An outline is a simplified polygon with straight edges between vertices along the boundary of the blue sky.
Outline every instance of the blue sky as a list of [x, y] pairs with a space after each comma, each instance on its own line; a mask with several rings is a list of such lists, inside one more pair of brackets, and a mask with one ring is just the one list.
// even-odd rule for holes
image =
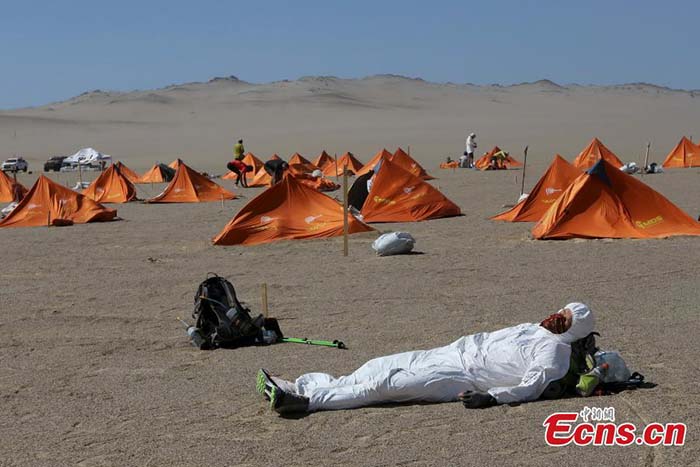
[[264, 82], [310, 75], [332, 75], [351, 78], [383, 73], [401, 74], [437, 82], [512, 83], [548, 78], [560, 83], [607, 84], [644, 81], [677, 88], [700, 89], [700, 1], [507, 1], [470, 2], [462, 0], [431, 1], [266, 1], [153, 1], [64, 1], [4, 2], [0, 18], [0, 109], [44, 104], [94, 89], [126, 90], [155, 88], [188, 81], [205, 81], [214, 76], [235, 75], [247, 81]]

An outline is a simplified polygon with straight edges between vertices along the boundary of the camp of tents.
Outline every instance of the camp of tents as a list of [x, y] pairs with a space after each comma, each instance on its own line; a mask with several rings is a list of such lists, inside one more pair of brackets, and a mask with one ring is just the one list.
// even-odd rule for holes
[[[461, 209], [427, 181], [433, 178], [406, 152], [399, 148], [393, 154], [382, 148], [364, 167], [350, 152], [337, 159], [323, 150], [312, 164], [298, 152], [290, 156], [290, 167], [282, 181], [274, 186], [260, 159], [249, 153], [244, 158], [245, 163], [252, 166], [249, 185], [268, 187], [243, 208], [214, 240], [217, 245], [240, 244], [248, 245], [286, 239], [324, 238], [343, 234], [343, 213], [340, 203], [320, 192], [339, 189], [339, 185], [328, 178], [315, 176], [312, 172], [320, 170], [327, 176], [340, 176], [344, 171], [357, 176], [348, 193], [349, 204], [357, 218], [350, 214], [350, 233], [370, 231], [369, 223], [412, 222], [461, 215]], [[642, 181], [619, 170], [623, 162], [598, 139], [594, 138], [579, 154], [572, 165], [557, 154], [528, 195], [522, 196], [516, 206], [490, 219], [511, 222], [535, 222], [531, 235], [536, 239], [599, 238], [655, 238], [679, 235], [700, 235], [700, 224]], [[21, 200], [0, 223], [0, 227], [65, 225], [116, 219], [116, 211], [99, 203], [123, 203], [136, 200], [135, 183], [169, 183], [158, 196], [148, 199], [146, 203], [189, 203], [230, 200], [238, 197], [178, 159], [169, 165], [156, 164], [141, 177], [121, 162], [110, 165], [80, 194], [41, 175], [29, 191], [4, 173], [0, 173], [0, 203]], [[664, 167], [695, 167], [700, 148], [684, 136], [665, 159]], [[501, 150], [494, 146], [480, 161]]]

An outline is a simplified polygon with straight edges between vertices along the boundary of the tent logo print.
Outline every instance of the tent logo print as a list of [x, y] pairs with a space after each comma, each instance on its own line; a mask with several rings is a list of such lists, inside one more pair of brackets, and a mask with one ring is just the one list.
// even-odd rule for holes
[[314, 216], [312, 215], [307, 217], [303, 220], [308, 224], [310, 224], [312, 223], [317, 219], [321, 217], [322, 217], [322, 215], [318, 215]]
[[548, 186], [545, 190], [546, 195], [549, 196], [557, 192], [559, 192], [563, 191], [562, 189], [558, 189], [549, 187]]
[[275, 218], [267, 216], [262, 216], [260, 219], [260, 223], [263, 224], [264, 224], [272, 222]]
[[27, 206], [27, 209], [36, 209], [41, 207], [40, 205], [32, 203]]
[[653, 218], [649, 219], [645, 221], [635, 221], [635, 225], [640, 228], [645, 229], [652, 226], [660, 223], [663, 222], [663, 217], [660, 215]]
[[409, 194], [415, 189], [415, 186], [409, 186], [411, 187], [407, 187], [403, 188], [404, 193]]
[[173, 192], [178, 193], [184, 191], [184, 189], [182, 188], [175, 188], [173, 191]]

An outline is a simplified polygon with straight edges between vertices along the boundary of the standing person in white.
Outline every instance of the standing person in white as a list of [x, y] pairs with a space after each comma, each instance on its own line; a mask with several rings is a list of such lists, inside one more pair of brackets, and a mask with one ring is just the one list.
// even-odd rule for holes
[[476, 137], [475, 133], [471, 133], [466, 140], [466, 148], [465, 152], [467, 156], [467, 168], [474, 168], [474, 153], [477, 147]]
[[300, 376], [294, 383], [271, 376], [263, 369], [258, 373], [257, 388], [269, 400], [272, 407], [280, 413], [305, 412], [324, 410], [348, 409], [389, 402], [445, 402], [462, 400], [468, 408], [478, 408], [498, 404], [529, 401], [539, 398], [549, 383], [563, 378], [569, 369], [572, 342], [584, 338], [594, 330], [593, 312], [583, 303], [571, 303], [539, 323], [526, 323], [492, 332], [479, 333], [462, 337], [450, 345], [430, 350], [408, 352], [372, 359], [350, 375], [337, 378], [325, 373], [310, 373]]

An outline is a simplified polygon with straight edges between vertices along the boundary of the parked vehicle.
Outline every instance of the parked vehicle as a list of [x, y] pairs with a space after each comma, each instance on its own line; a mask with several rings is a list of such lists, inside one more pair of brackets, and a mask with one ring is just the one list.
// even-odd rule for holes
[[46, 161], [44, 165], [44, 172], [52, 171], [56, 172], [60, 171], [63, 162], [66, 156], [53, 156]]
[[21, 157], [17, 157], [13, 158], [9, 158], [3, 162], [1, 167], [2, 171], [6, 171], [15, 172], [22, 171], [26, 173], [28, 169], [28, 163]]

